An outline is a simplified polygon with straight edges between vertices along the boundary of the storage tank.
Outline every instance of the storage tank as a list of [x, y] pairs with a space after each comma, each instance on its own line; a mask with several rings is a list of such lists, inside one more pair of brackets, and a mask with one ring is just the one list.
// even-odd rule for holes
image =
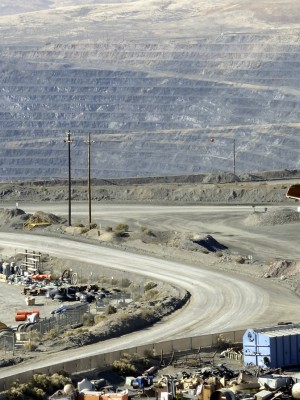
[[11, 274], [10, 268], [10, 264], [7, 262], [5, 262], [2, 264], [3, 268], [3, 274], [7, 276], [10, 276]]
[[300, 383], [295, 383], [292, 387], [292, 392], [291, 390], [292, 396], [295, 399], [300, 399]]
[[64, 390], [63, 390], [65, 394], [70, 395], [74, 394], [75, 390], [72, 384], [67, 384], [64, 386]]

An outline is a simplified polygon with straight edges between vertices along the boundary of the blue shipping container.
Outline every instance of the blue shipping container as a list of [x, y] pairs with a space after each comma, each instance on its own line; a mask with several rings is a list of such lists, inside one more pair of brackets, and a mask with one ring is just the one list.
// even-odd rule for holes
[[245, 365], [255, 365], [263, 367], [276, 368], [291, 366], [300, 365], [300, 324], [288, 324], [286, 325], [280, 325], [272, 327], [255, 329], [247, 329], [243, 336], [243, 347], [244, 361]]

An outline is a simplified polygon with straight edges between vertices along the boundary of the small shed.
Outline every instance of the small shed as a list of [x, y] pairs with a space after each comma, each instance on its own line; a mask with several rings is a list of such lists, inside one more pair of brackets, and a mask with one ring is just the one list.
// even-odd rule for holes
[[272, 368], [277, 368], [300, 365], [300, 324], [294, 324], [290, 323], [283, 325], [278, 325], [273, 327], [254, 329], [247, 329], [243, 336], [243, 343], [244, 365], [253, 365]]

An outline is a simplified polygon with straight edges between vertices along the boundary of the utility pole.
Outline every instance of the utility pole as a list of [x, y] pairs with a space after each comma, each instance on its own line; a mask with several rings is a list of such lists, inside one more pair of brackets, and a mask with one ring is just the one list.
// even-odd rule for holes
[[235, 176], [236, 172], [236, 141], [234, 137], [233, 139], [233, 173]]
[[[235, 138], [231, 139], [233, 140], [233, 157], [232, 155], [233, 161], [233, 173], [235, 176], [236, 172], [236, 140]], [[215, 138], [213, 137], [211, 137], [210, 140], [213, 144], [215, 142]]]
[[89, 219], [89, 227], [90, 227], [92, 222], [91, 207], [91, 143], [93, 143], [95, 142], [91, 140], [91, 136], [89, 133], [88, 138], [88, 139], [86, 143], [88, 144], [88, 201]]
[[70, 147], [72, 142], [71, 138], [71, 134], [70, 129], [67, 134], [67, 138], [63, 141], [68, 144], [68, 225], [71, 226], [71, 147]]

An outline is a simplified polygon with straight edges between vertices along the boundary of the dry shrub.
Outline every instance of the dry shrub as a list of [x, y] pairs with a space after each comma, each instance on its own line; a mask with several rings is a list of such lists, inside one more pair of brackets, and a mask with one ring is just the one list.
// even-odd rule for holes
[[106, 315], [102, 314], [97, 314], [99, 315], [95, 315], [94, 318], [94, 324], [96, 325], [100, 323], [105, 319], [107, 318]]
[[232, 345], [232, 344], [231, 340], [227, 338], [222, 334], [220, 334], [217, 339], [217, 342], [218, 348], [223, 350], [226, 349]]
[[135, 302], [140, 301], [143, 297], [140, 293], [136, 292], [131, 294], [133, 295], [131, 296], [133, 301]]
[[113, 364], [113, 369], [119, 373], [121, 375], [135, 375], [144, 370], [152, 365], [148, 358], [142, 356], [138, 354], [133, 354], [125, 353], [121, 356], [120, 360], [116, 360]]
[[89, 329], [84, 327], [80, 327], [75, 329], [69, 328], [69, 330], [64, 331], [62, 335], [62, 336], [66, 338], [69, 337], [73, 336], [77, 334], [81, 334], [84, 333], [89, 332]]
[[28, 394], [29, 394], [31, 399], [36, 399], [36, 400], [40, 399], [43, 400], [45, 397], [45, 392], [40, 388], [32, 387], [34, 388], [31, 388]]
[[155, 359], [159, 356], [155, 353], [157, 352], [153, 349], [145, 349], [143, 353], [144, 357], [148, 359]]
[[94, 315], [92, 314], [86, 314], [88, 313], [84, 314], [83, 319], [83, 325], [86, 326], [93, 326], [94, 324]]
[[130, 280], [127, 278], [122, 278], [121, 281], [121, 287], [124, 288], [128, 288], [131, 284], [131, 280]]
[[127, 235], [129, 227], [127, 224], [123, 224], [121, 223], [117, 225], [116, 225], [114, 229], [114, 232], [117, 237], [121, 237]]
[[74, 335], [74, 331], [72, 330], [65, 330], [67, 331], [63, 332], [62, 336], [66, 338], [69, 337], [73, 336]]
[[117, 308], [110, 304], [109, 304], [106, 309], [106, 314], [110, 315], [113, 314], [117, 313]]
[[62, 388], [67, 384], [71, 384], [72, 382], [70, 378], [66, 373], [65, 371], [61, 371], [60, 373], [54, 373], [54, 374], [50, 376], [50, 381], [52, 388], [52, 390], [56, 391]]
[[117, 225], [116, 225], [114, 229], [116, 231], [128, 231], [129, 227], [127, 224], [121, 223]]
[[110, 280], [110, 283], [114, 286], [115, 286], [119, 285], [120, 281], [119, 283], [119, 279], [115, 278], [114, 278]]
[[154, 289], [149, 289], [151, 290], [146, 291], [144, 295], [145, 300], [156, 300], [160, 297], [160, 293], [159, 291]]
[[100, 275], [99, 278], [99, 282], [102, 284], [106, 284], [111, 283], [111, 277], [109, 277], [104, 275]]
[[245, 262], [245, 258], [243, 256], [239, 256], [236, 258], [236, 262], [240, 264], [244, 264]]
[[7, 399], [10, 400], [25, 400], [25, 390], [24, 388], [25, 384], [22, 384], [14, 383], [9, 389], [7, 392]]
[[77, 221], [72, 225], [75, 227], [84, 228], [84, 224], [80, 223], [82, 222]]
[[31, 379], [30, 384], [38, 388], [40, 388], [46, 391], [48, 386], [49, 386], [49, 378], [44, 374], [34, 374]]
[[141, 318], [145, 321], [152, 321], [153, 315], [156, 312], [152, 309], [142, 309], [140, 312]]
[[71, 379], [67, 376], [56, 373], [51, 376], [50, 377], [44, 374], [34, 374], [27, 384], [21, 384], [17, 382], [10, 387], [7, 392], [7, 400], [23, 400], [27, 399], [36, 400], [41, 400], [45, 398], [46, 394], [52, 394], [59, 389], [63, 389], [63, 388], [67, 383], [71, 383]]
[[147, 291], [152, 289], [156, 287], [157, 285], [158, 284], [152, 281], [149, 281], [145, 283], [144, 286], [144, 290]]
[[52, 328], [54, 329], [49, 330], [45, 336], [45, 340], [53, 339], [58, 337], [59, 333], [57, 328]]
[[150, 236], [154, 236], [154, 235], [150, 228], [144, 227], [146, 226], [141, 226], [141, 232], [145, 235]]
[[36, 350], [38, 346], [36, 342], [31, 340], [30, 340], [24, 344], [24, 350], [29, 351], [34, 351]]
[[38, 342], [39, 342], [41, 337], [40, 336], [39, 332], [35, 331], [31, 331], [28, 333], [28, 337], [29, 341], [24, 344], [24, 349], [28, 351], [35, 351], [38, 347]]
[[137, 370], [135, 366], [128, 361], [124, 360], [117, 360], [113, 362], [112, 366], [113, 370], [122, 376], [130, 375], [134, 375], [137, 374]]

